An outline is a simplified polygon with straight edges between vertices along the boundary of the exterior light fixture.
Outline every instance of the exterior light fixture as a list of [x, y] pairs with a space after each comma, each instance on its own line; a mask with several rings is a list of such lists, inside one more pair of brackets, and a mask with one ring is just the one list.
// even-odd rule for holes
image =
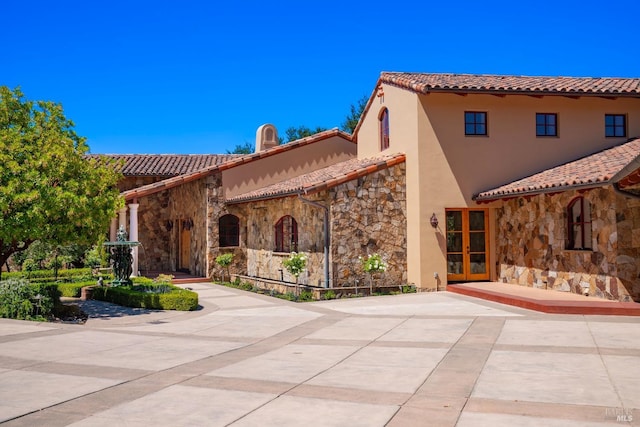
[[173, 228], [173, 221], [171, 220], [167, 220], [165, 226], [167, 230], [167, 231], [171, 231]]
[[438, 226], [438, 221], [437, 217], [435, 213], [433, 213], [430, 219], [430, 223], [433, 228], [437, 228]]

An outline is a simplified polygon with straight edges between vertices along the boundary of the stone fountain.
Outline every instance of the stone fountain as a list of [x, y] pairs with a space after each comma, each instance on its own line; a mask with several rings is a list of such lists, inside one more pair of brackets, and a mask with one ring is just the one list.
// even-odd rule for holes
[[113, 267], [114, 279], [111, 283], [112, 286], [128, 285], [132, 283], [130, 278], [132, 274], [132, 266], [133, 262], [132, 249], [141, 243], [134, 241], [128, 241], [128, 235], [123, 225], [121, 225], [116, 235], [116, 241], [103, 243], [110, 255], [110, 257]]

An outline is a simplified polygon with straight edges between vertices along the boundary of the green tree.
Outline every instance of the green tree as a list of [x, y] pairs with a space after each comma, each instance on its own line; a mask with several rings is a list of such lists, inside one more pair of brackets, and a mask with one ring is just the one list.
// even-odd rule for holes
[[117, 167], [104, 158], [85, 158], [88, 148], [84, 138], [77, 135], [74, 130], [74, 123], [65, 117], [61, 104], [45, 101], [27, 101], [20, 89], [11, 90], [5, 86], [0, 87], [0, 183], [0, 266], [13, 254], [25, 250], [36, 240], [62, 245], [73, 243], [86, 244], [98, 241], [98, 237], [107, 229], [110, 220], [122, 203], [116, 184], [121, 177]]
[[246, 142], [243, 144], [237, 144], [234, 149], [230, 151], [228, 150], [227, 149], [227, 154], [250, 154], [254, 152], [254, 146], [250, 142]]
[[303, 125], [298, 127], [292, 127], [288, 128], [285, 132], [286, 136], [286, 140], [283, 142], [289, 142], [304, 138], [327, 130], [327, 128], [317, 126], [315, 129], [311, 129]]
[[340, 129], [345, 132], [349, 133], [353, 133], [368, 102], [368, 97], [365, 95], [354, 104], [350, 105], [350, 112], [345, 119], [345, 121], [341, 124]]

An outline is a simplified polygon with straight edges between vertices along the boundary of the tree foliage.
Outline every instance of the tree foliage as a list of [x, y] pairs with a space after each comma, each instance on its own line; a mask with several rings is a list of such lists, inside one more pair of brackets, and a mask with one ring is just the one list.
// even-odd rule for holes
[[283, 142], [289, 142], [304, 138], [327, 130], [327, 128], [322, 127], [318, 126], [314, 129], [309, 128], [303, 125], [296, 127], [290, 127], [285, 130], [286, 138]]
[[65, 117], [61, 104], [45, 101], [27, 101], [18, 87], [14, 90], [0, 85], [0, 183], [0, 266], [14, 253], [25, 250], [36, 240], [56, 245], [94, 243], [107, 228], [110, 220], [122, 203], [116, 185], [121, 176], [115, 167], [103, 158], [87, 158], [83, 156], [89, 151], [84, 138], [77, 135], [74, 130], [74, 123]]
[[254, 145], [249, 142], [245, 142], [244, 144], [237, 144], [234, 149], [230, 151], [228, 150], [227, 149], [227, 154], [249, 154], [253, 153], [254, 149]]
[[353, 133], [367, 104], [368, 100], [368, 96], [364, 96], [355, 103], [350, 106], [350, 112], [345, 119], [345, 121], [341, 124], [340, 129], [345, 132], [349, 133]]

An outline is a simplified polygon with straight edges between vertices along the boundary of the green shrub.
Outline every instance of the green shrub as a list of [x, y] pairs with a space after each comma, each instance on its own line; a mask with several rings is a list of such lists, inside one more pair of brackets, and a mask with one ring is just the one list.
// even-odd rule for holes
[[8, 279], [0, 282], [0, 317], [16, 319], [31, 320], [43, 320], [52, 313], [54, 307], [59, 301], [60, 293], [55, 285], [41, 284], [31, 284], [27, 281], [23, 279]]
[[[230, 265], [231, 265], [233, 261], [234, 255], [233, 253], [224, 253], [215, 258], [215, 262], [226, 270], [229, 278], [230, 280]], [[224, 280], [224, 273], [223, 275], [223, 282]]]
[[56, 283], [57, 287], [63, 297], [80, 297], [81, 293], [81, 290], [83, 287], [96, 285], [97, 281], [95, 280], [89, 280], [89, 281], [66, 283]]
[[289, 273], [295, 277], [296, 281], [301, 273], [306, 269], [307, 255], [302, 253], [291, 252], [289, 258], [283, 260], [282, 264]]
[[333, 290], [329, 290], [323, 294], [323, 299], [328, 300], [335, 299], [336, 297], [336, 295], [334, 291]]
[[[11, 279], [28, 278], [35, 282], [51, 282], [55, 281], [55, 274], [53, 270], [34, 270], [26, 271], [23, 267], [23, 271], [17, 272], [3, 273], [3, 279]], [[58, 271], [58, 280], [64, 280], [68, 282], [73, 281], [85, 281], [93, 278], [93, 276], [90, 268], [79, 268], [77, 269], [62, 269]]]
[[107, 301], [120, 305], [130, 307], [153, 309], [172, 310], [188, 311], [195, 310], [198, 306], [198, 297], [197, 293], [176, 287], [171, 286], [172, 290], [168, 293], [162, 293], [144, 292], [135, 290], [130, 286], [119, 286], [117, 287], [98, 287], [94, 289], [93, 297], [97, 300]]
[[298, 297], [298, 301], [313, 301], [313, 292], [309, 290], [304, 290], [300, 292]]

